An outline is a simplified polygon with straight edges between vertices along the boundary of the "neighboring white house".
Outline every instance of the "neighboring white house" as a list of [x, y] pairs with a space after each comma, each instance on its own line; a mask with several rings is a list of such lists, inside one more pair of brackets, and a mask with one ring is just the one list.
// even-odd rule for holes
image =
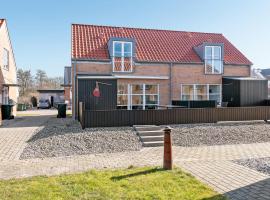
[[[12, 102], [14, 103], [17, 102], [18, 94], [17, 75], [17, 71], [15, 59], [11, 42], [9, 35], [6, 19], [0, 19], [0, 104], [8, 104]], [[16, 114], [16, 106], [14, 106], [13, 113], [15, 116]]]

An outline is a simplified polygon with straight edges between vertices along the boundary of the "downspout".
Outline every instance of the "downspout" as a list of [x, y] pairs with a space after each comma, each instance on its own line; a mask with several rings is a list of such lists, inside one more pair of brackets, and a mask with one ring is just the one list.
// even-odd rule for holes
[[172, 71], [173, 63], [170, 63], [169, 68], [169, 81], [170, 79], [169, 85], [169, 89], [170, 87], [169, 92], [169, 97], [170, 105], [172, 105], [172, 85], [173, 87], [172, 82]]
[[72, 114], [74, 120], [77, 119], [77, 108], [76, 95], [77, 91], [76, 88], [77, 90], [76, 85], [76, 60], [74, 61], [73, 70], [74, 82], [73, 86], [72, 90], [73, 88], [73, 112], [74, 110], [73, 116]]

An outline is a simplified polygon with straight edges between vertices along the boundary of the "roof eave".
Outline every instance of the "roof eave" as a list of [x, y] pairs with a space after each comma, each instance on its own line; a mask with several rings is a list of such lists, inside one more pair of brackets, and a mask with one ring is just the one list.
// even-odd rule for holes
[[110, 59], [102, 59], [88, 58], [74, 58], [74, 57], [70, 60], [73, 61], [85, 61], [100, 62], [109, 62], [112, 60]]
[[247, 66], [251, 66], [254, 64], [252, 63], [236, 63], [224, 62], [224, 65], [228, 65], [239, 66], [244, 66], [242, 65]]

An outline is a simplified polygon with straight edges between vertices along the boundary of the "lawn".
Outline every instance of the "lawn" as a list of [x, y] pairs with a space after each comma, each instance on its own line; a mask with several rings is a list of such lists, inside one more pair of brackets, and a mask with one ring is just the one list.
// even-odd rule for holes
[[70, 200], [77, 199], [98, 199], [100, 200], [107, 199], [165, 199], [194, 200], [198, 199], [211, 200], [221, 200], [226, 199], [198, 181], [190, 175], [185, 173], [179, 169], [175, 169], [171, 171], [165, 171], [161, 168], [145, 167], [143, 168], [133, 168], [122, 170], [104, 170], [100, 171], [96, 170], [92, 170], [88, 172], [79, 174], [55, 176], [51, 177], [36, 177], [25, 179], [18, 179], [14, 180], [0, 181], [0, 199], [16, 200], [27, 199], [33, 199], [37, 200], [42, 199], [48, 199], [53, 200], [66, 199]]

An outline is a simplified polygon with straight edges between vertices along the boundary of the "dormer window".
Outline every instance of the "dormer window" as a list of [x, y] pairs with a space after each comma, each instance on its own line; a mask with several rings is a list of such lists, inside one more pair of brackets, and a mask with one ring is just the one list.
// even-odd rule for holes
[[112, 58], [113, 66], [113, 72], [132, 72], [132, 42], [120, 41], [113, 41], [113, 54]]
[[205, 73], [208, 74], [219, 74], [223, 73], [223, 66], [222, 55], [222, 51], [221, 46], [205, 46], [205, 66]]

